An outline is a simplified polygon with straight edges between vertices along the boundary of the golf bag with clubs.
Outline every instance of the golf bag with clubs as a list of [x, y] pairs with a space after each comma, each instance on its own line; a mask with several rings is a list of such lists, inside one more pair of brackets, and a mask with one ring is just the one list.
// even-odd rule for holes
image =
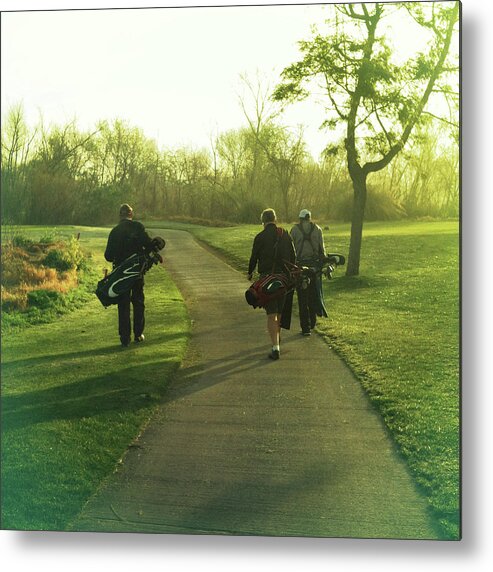
[[164, 261], [159, 253], [165, 246], [165, 240], [160, 237], [154, 237], [152, 241], [150, 250], [140, 252], [130, 256], [117, 266], [98, 283], [95, 293], [102, 304], [105, 307], [118, 303], [122, 295], [129, 291], [132, 287], [136, 280], [142, 278], [147, 271], [154, 265]]
[[336, 267], [345, 264], [345, 257], [340, 254], [328, 254], [320, 266], [320, 268], [315, 270], [311, 268], [303, 266], [299, 266], [289, 263], [285, 263], [288, 273], [269, 274], [260, 278], [251, 285], [245, 292], [245, 298], [248, 304], [255, 308], [259, 307], [262, 308], [270, 301], [275, 300], [294, 291], [296, 287], [301, 286], [316, 278], [317, 273], [325, 275], [328, 279], [332, 279], [332, 274]]

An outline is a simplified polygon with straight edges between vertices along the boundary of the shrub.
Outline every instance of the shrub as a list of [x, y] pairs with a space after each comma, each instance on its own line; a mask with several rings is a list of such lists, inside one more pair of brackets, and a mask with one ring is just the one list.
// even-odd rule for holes
[[51, 308], [61, 302], [62, 302], [63, 298], [62, 294], [60, 292], [52, 290], [45, 290], [42, 289], [38, 290], [34, 290], [27, 293], [27, 302], [30, 307], [35, 307], [41, 310], [47, 309]]
[[53, 268], [61, 272], [66, 271], [72, 268], [72, 263], [65, 251], [58, 249], [51, 249], [43, 261], [43, 265], [44, 265], [50, 268]]
[[166, 219], [172, 222], [176, 222], [188, 224], [193, 224], [201, 226], [216, 227], [233, 227], [238, 225], [224, 220], [216, 220], [184, 216], [170, 216]]
[[[400, 205], [387, 193], [376, 191], [372, 188], [368, 188], [367, 199], [364, 217], [365, 221], [377, 221], [400, 220], [407, 217], [406, 210]], [[353, 192], [339, 194], [331, 203], [331, 210], [332, 218], [345, 221], [351, 221], [353, 205]]]
[[55, 228], [51, 228], [53, 229], [48, 229], [38, 241], [42, 244], [50, 244], [58, 242], [60, 242], [61, 238], [59, 231]]
[[404, 208], [400, 205], [388, 194], [380, 191], [376, 191], [373, 189], [369, 189], [365, 214], [365, 220], [370, 221], [383, 221], [398, 220], [406, 218], [407, 214]]
[[72, 268], [79, 269], [84, 261], [85, 259], [80, 243], [76, 238], [72, 236], [69, 240], [67, 244], [67, 253], [72, 263]]
[[79, 269], [84, 257], [79, 242], [73, 236], [67, 242], [58, 244], [58, 248], [54, 248], [48, 252], [43, 261], [44, 265], [50, 268], [54, 268], [59, 271], [63, 272], [72, 269]]
[[258, 223], [260, 219], [260, 215], [265, 208], [265, 204], [260, 200], [252, 199], [241, 205], [236, 214], [236, 220], [241, 223], [252, 224]]
[[12, 246], [20, 248], [24, 248], [26, 249], [32, 247], [33, 243], [33, 240], [25, 236], [21, 235], [14, 235], [11, 242]]
[[45, 236], [46, 243], [22, 241], [26, 248], [14, 246], [11, 237], [7, 242], [3, 234], [2, 254], [0, 261], [2, 323], [1, 327], [2, 333], [34, 324], [50, 322], [57, 316], [81, 305], [92, 296], [97, 278], [94, 271], [86, 261], [79, 242], [75, 237], [62, 241], [51, 243], [55, 235], [48, 232]]

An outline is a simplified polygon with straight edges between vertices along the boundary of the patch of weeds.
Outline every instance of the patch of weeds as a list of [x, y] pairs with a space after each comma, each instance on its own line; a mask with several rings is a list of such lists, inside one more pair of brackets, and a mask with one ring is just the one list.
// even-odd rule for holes
[[60, 315], [80, 306], [90, 298], [97, 280], [87, 255], [83, 252], [79, 241], [73, 237], [53, 243], [52, 240], [58, 236], [56, 232], [45, 232], [44, 243], [40, 240], [36, 242], [19, 234], [14, 233], [2, 247], [1, 271], [2, 305], [2, 333], [31, 325], [50, 322]]
[[60, 232], [58, 231], [56, 227], [52, 228], [49, 228], [45, 230], [44, 234], [40, 237], [39, 242], [42, 244], [51, 244], [59, 242], [62, 240], [62, 236]]
[[60, 292], [52, 290], [46, 290], [40, 289], [38, 290], [34, 290], [27, 293], [27, 297], [28, 305], [32, 308], [37, 308], [41, 310], [45, 310], [57, 306], [63, 300], [63, 296]]

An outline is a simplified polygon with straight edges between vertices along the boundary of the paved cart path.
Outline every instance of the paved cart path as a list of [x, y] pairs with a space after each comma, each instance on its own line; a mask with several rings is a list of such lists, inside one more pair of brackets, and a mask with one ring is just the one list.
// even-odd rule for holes
[[74, 530], [253, 535], [271, 535], [378, 538], [437, 538], [424, 498], [420, 495], [377, 414], [351, 372], [319, 336], [301, 337], [296, 318], [290, 331], [283, 333], [280, 361], [268, 360], [269, 345], [264, 311], [251, 309], [244, 300], [246, 278], [199, 245], [187, 231], [161, 231], [167, 242], [165, 262], [186, 299], [193, 322], [192, 336], [187, 356], [160, 409], [138, 440], [130, 447], [124, 461], [89, 502], [73, 526]]

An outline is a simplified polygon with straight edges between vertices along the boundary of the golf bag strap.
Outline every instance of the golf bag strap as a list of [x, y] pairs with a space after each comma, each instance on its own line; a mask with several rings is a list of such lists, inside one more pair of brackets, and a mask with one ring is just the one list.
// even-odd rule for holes
[[271, 274], [274, 274], [275, 270], [276, 263], [278, 258], [278, 251], [279, 241], [282, 236], [284, 231], [281, 227], [276, 227], [276, 236], [277, 234], [276, 241], [274, 247], [274, 254], [273, 263], [272, 267]]
[[[298, 225], [297, 225], [303, 237], [300, 249], [300, 255], [303, 251], [303, 248], [306, 240], [308, 240], [314, 254], [315, 255], [320, 256], [321, 254], [319, 245], [318, 248], [314, 248], [311, 238], [312, 234], [315, 229], [315, 225], [312, 221], [311, 223], [311, 227], [309, 233], [305, 233], [300, 222]], [[319, 252], [316, 251], [318, 250]]]

